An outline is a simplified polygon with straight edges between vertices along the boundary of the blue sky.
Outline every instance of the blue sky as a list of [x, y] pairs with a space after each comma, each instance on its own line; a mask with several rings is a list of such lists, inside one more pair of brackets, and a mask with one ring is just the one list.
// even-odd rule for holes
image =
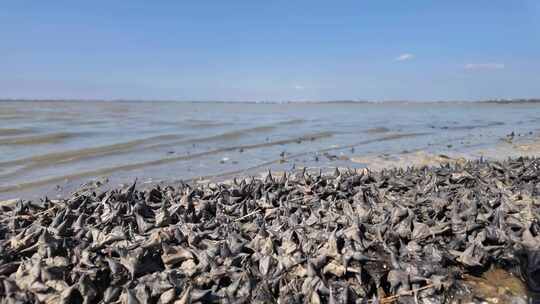
[[540, 1], [459, 0], [447, 1], [299, 1], [84, 1], [21, 1], [2, 2], [0, 16], [0, 97], [20, 98], [159, 99], [195, 100], [323, 100], [340, 99], [401, 100], [432, 100], [540, 97]]

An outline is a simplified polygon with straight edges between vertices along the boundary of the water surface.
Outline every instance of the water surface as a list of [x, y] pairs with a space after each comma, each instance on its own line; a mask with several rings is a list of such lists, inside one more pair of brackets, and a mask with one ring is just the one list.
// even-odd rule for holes
[[114, 183], [128, 182], [137, 177], [142, 181], [163, 181], [204, 177], [254, 174], [268, 168], [280, 170], [295, 166], [328, 167], [341, 166], [360, 167], [368, 165], [346, 161], [354, 155], [393, 154], [418, 150], [440, 153], [469, 150], [496, 145], [511, 132], [526, 136], [535, 136], [540, 124], [540, 104], [444, 103], [300, 103], [278, 104], [232, 103], [61, 101], [12, 101], [0, 103], [0, 199], [53, 189], [57, 185], [77, 185], [93, 178], [106, 176]]

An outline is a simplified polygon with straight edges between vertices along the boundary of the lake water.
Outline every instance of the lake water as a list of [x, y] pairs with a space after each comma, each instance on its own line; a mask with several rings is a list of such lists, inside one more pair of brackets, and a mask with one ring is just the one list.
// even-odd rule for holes
[[143, 102], [60, 101], [10, 101], [0, 103], [0, 198], [9, 198], [26, 194], [51, 191], [57, 185], [74, 187], [93, 178], [106, 176], [114, 184], [130, 182], [136, 177], [142, 182], [152, 182], [256, 174], [266, 169], [281, 170], [305, 166], [326, 168], [335, 167], [362, 167], [370, 165], [348, 161], [351, 156], [401, 153], [416, 150], [444, 153], [451, 151], [465, 152], [480, 147], [494, 146], [512, 132], [528, 137], [536, 136], [540, 123], [540, 104], [446, 103], [302, 103], [276, 104], [236, 103]]

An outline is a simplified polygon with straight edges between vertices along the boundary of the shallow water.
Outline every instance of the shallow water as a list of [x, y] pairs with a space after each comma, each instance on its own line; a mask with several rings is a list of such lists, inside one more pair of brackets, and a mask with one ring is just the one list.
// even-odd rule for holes
[[494, 147], [512, 131], [524, 138], [537, 136], [540, 122], [540, 104], [422, 103], [385, 103], [381, 104], [325, 103], [266, 104], [240, 103], [130, 102], [107, 102], [81, 101], [75, 102], [12, 101], [0, 103], [0, 199], [34, 195], [52, 190], [57, 185], [78, 185], [94, 177], [108, 176], [113, 184], [131, 181], [137, 177], [144, 182], [256, 173], [267, 168], [276, 170], [287, 169], [293, 166], [333, 167], [338, 166], [362, 167], [369, 165], [347, 161], [353, 156], [380, 154], [394, 154], [418, 150], [436, 153], [464, 152], [486, 147]]

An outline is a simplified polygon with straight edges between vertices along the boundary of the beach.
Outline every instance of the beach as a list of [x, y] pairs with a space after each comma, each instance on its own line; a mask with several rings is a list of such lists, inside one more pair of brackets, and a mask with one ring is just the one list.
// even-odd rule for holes
[[540, 44], [540, 1], [167, 1], [157, 4], [147, 1], [96, 1], [6, 1], [1, 9], [0, 86], [0, 304], [441, 304], [540, 304]]

